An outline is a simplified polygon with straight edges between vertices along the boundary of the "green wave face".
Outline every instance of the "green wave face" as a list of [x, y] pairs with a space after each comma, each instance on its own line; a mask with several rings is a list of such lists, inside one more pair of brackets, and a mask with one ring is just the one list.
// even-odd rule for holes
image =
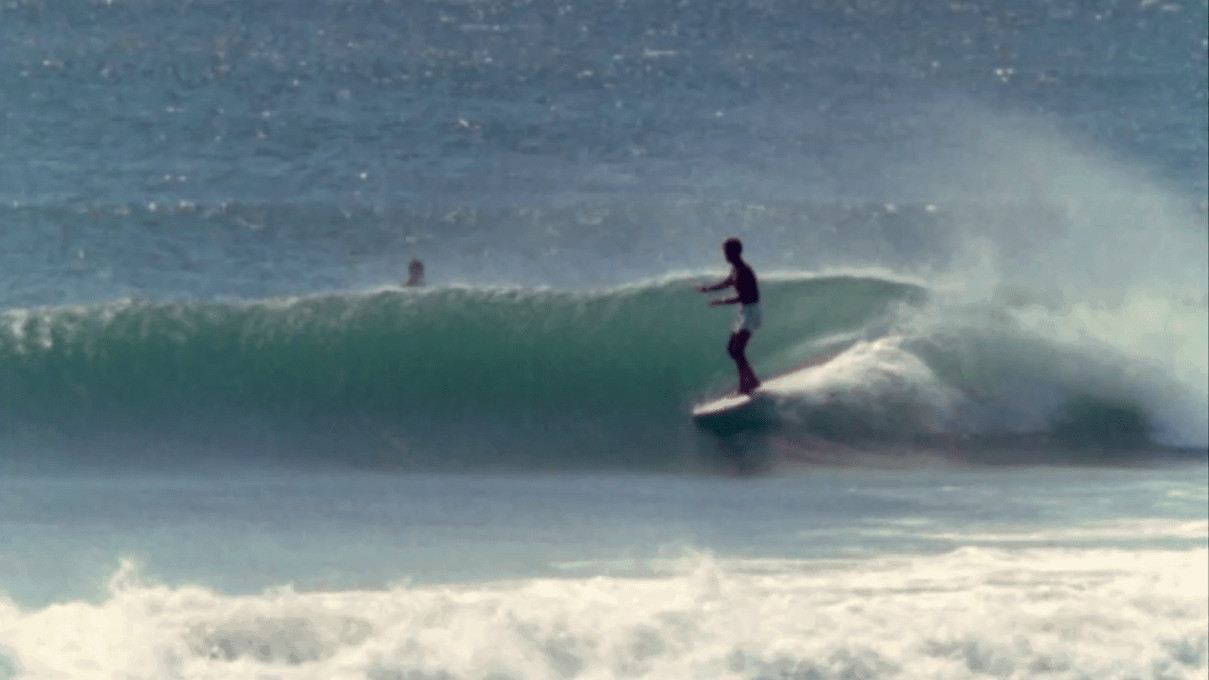
[[[600, 291], [451, 288], [387, 291], [236, 303], [120, 301], [89, 306], [9, 311], [0, 320], [0, 465], [20, 448], [35, 458], [56, 447], [105, 466], [141, 456], [169, 466], [190, 458], [272, 458], [292, 465], [307, 460], [429, 467], [650, 467], [682, 469], [698, 456], [702, 443], [749, 450], [753, 442], [695, 430], [687, 414], [692, 403], [733, 388], [736, 374], [725, 349], [736, 308], [711, 308], [695, 290], [700, 280], [681, 279]], [[817, 451], [819, 442], [846, 447], [948, 446], [1012, 436], [1017, 447], [1145, 447], [1152, 433], [1151, 416], [1133, 373], [1107, 358], [1061, 347], [985, 317], [948, 319], [927, 288], [874, 277], [767, 278], [762, 284], [765, 323], [749, 345], [749, 356], [763, 377], [786, 372], [823, 355], [838, 355], [830, 363], [799, 373], [806, 381], [778, 404], [778, 421], [754, 447], [769, 451], [767, 434]]]
[[[0, 336], [0, 407], [10, 414], [53, 419], [72, 412], [157, 414], [165, 410], [227, 408], [277, 411], [308, 408], [353, 412], [393, 409], [435, 411], [451, 409], [584, 408], [669, 413], [734, 372], [725, 350], [735, 307], [708, 308], [690, 281], [679, 281], [601, 292], [459, 289], [384, 292], [238, 304], [124, 302], [6, 314]], [[913, 286], [873, 279], [830, 278], [767, 282], [763, 287], [767, 321], [750, 346], [750, 355], [758, 361], [815, 338], [857, 330], [901, 302], [922, 299], [923, 291]]]

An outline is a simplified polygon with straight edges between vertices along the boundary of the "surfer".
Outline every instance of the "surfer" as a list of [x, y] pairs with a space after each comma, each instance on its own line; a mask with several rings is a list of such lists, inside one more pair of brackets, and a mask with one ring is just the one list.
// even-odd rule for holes
[[745, 355], [745, 350], [753, 332], [761, 326], [762, 318], [756, 274], [741, 257], [742, 245], [738, 238], [729, 238], [723, 243], [722, 248], [725, 258], [732, 266], [730, 276], [716, 285], [700, 287], [699, 292], [706, 293], [733, 287], [738, 295], [731, 298], [710, 300], [710, 306], [741, 304], [727, 348], [728, 353], [736, 364], [739, 376], [739, 394], [749, 394], [761, 385]]
[[409, 287], [416, 287], [423, 286], [424, 282], [424, 264], [420, 259], [416, 258], [411, 260], [408, 267], [409, 273], [409, 277], [405, 285]]

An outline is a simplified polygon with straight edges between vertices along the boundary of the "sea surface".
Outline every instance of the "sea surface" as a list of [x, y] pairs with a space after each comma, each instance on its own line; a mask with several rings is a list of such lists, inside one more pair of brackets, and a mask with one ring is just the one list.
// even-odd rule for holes
[[[731, 0], [0, 0], [0, 679], [499, 680], [1204, 679], [1209, 666], [1209, 1]], [[765, 321], [747, 350], [760, 376], [787, 375], [770, 415], [757, 421], [694, 424], [692, 406], [736, 387], [725, 349], [734, 314], [695, 291], [727, 274], [719, 243], [733, 235], [759, 275]], [[403, 286], [413, 257], [426, 264], [425, 286]]]

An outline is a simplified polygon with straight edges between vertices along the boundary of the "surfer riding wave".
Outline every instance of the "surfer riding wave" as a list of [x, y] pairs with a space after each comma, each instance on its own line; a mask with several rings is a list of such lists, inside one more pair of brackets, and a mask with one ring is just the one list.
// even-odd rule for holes
[[710, 300], [710, 306], [739, 304], [740, 306], [727, 348], [728, 353], [735, 362], [739, 377], [738, 393], [749, 394], [761, 385], [745, 355], [745, 350], [753, 332], [762, 325], [762, 317], [757, 278], [753, 270], [741, 257], [742, 243], [738, 238], [728, 238], [721, 246], [725, 257], [732, 267], [730, 275], [724, 280], [716, 284], [699, 288], [699, 292], [706, 293], [733, 287], [737, 293], [734, 297]]

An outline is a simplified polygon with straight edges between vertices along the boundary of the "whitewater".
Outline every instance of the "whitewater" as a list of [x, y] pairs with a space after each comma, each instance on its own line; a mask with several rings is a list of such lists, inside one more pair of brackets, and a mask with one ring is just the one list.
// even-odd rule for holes
[[0, 602], [1, 668], [7, 677], [278, 678], [498, 678], [1199, 677], [1206, 663], [1205, 484], [1185, 471], [1025, 469], [895, 471], [887, 474], [832, 467], [794, 476], [668, 478], [649, 475], [414, 475], [242, 476], [220, 480], [6, 480], [5, 533], [36, 550], [5, 555], [6, 584], [20, 599]]
[[[330, 680], [1204, 678], [1209, 654], [1209, 2], [1039, 2], [547, 0], [318, 1], [17, 0], [0, 5], [0, 549], [0, 680], [265, 678]], [[757, 373], [781, 386], [761, 417], [720, 427], [694, 424], [692, 406], [736, 388], [725, 347], [734, 311], [711, 308], [696, 288], [726, 275], [719, 244], [734, 235], [759, 277], [765, 321], [747, 350]], [[412, 257], [425, 261], [425, 286], [403, 286]]]

